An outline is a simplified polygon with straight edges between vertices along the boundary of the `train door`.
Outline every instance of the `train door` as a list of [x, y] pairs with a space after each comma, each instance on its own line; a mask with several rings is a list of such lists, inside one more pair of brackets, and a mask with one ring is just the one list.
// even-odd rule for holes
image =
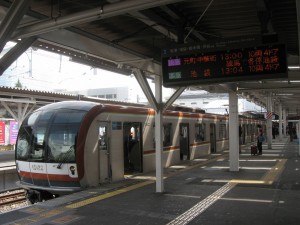
[[130, 174], [136, 172], [142, 172], [143, 170], [143, 159], [142, 138], [142, 123], [138, 122], [127, 122], [123, 123], [123, 131], [124, 143], [123, 147], [124, 157], [124, 170], [125, 174]]
[[99, 122], [98, 131], [98, 141], [99, 161], [99, 183], [104, 183], [110, 181], [112, 177], [111, 162], [110, 146], [109, 143], [110, 138], [109, 122]]
[[211, 123], [210, 126], [210, 139], [211, 153], [215, 153], [216, 151], [216, 125], [213, 123]]
[[243, 124], [243, 128], [242, 141], [243, 146], [246, 142], [246, 137], [248, 134], [247, 135], [248, 130], [247, 129], [247, 124]]
[[186, 159], [190, 159], [189, 142], [189, 124], [187, 123], [180, 123], [180, 158], [181, 160]]

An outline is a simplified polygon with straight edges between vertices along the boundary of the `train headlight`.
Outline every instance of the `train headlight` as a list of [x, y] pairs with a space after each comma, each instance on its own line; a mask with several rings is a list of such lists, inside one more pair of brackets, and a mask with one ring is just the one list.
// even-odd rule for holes
[[70, 166], [70, 168], [69, 168], [71, 172], [72, 175], [75, 175], [75, 167], [74, 166]]

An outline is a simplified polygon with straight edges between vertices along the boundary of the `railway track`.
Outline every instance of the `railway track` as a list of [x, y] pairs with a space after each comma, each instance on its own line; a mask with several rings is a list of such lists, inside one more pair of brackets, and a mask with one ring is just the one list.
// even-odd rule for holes
[[7, 191], [0, 193], [0, 213], [2, 212], [6, 212], [13, 209], [18, 208], [27, 204], [27, 200], [26, 198], [25, 191], [22, 189], [15, 189], [13, 190]]

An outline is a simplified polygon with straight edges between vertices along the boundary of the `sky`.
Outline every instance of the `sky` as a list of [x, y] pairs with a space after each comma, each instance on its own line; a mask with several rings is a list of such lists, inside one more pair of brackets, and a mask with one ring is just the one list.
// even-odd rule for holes
[[[70, 61], [69, 57], [39, 49], [34, 49], [30, 48], [24, 52], [3, 74], [0, 78], [0, 85], [14, 87], [18, 79], [19, 79], [23, 87], [28, 89], [48, 91], [55, 91], [59, 92], [66, 91], [74, 91], [88, 89], [92, 89], [110, 87], [122, 87], [126, 86], [135, 91], [138, 96], [145, 97], [134, 76], [127, 76], [108, 71], [77, 63]], [[2, 55], [15, 44], [10, 42], [5, 47]], [[163, 94], [168, 95], [172, 94], [172, 89], [168, 88], [163, 91]], [[150, 88], [154, 91], [154, 83], [149, 81]]]

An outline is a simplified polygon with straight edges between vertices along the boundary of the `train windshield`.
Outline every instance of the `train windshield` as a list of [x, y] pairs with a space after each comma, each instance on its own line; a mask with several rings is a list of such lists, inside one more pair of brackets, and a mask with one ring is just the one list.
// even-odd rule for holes
[[33, 113], [23, 122], [18, 135], [18, 139], [16, 147], [16, 159], [19, 160], [41, 162], [49, 161], [48, 162], [60, 163], [75, 162], [76, 144], [77, 137], [80, 124], [86, 112], [85, 111], [69, 110], [46, 111], [48, 112], [38, 111]]
[[[43, 145], [44, 139], [43, 134], [45, 133], [40, 131], [44, 130], [45, 132], [45, 129], [38, 128], [34, 128], [34, 124], [36, 123], [37, 119], [41, 113], [42, 112], [38, 111], [33, 113], [30, 116], [25, 119], [22, 125], [19, 130], [18, 136], [18, 140], [16, 146], [16, 159], [18, 160], [22, 160], [26, 161], [30, 159], [33, 161], [43, 161], [44, 159], [44, 152]], [[45, 128], [45, 126], [42, 127]]]
[[16, 159], [19, 160], [27, 161], [29, 156], [30, 143], [30, 139], [32, 131], [32, 128], [28, 126], [22, 126], [19, 130], [18, 137], [18, 141], [16, 147]]
[[48, 144], [48, 158], [49, 162], [56, 162], [60, 163], [75, 162], [75, 155], [76, 143], [78, 132], [80, 125], [80, 123], [85, 113], [80, 111], [63, 111], [65, 112], [60, 112], [56, 114], [49, 131]]

